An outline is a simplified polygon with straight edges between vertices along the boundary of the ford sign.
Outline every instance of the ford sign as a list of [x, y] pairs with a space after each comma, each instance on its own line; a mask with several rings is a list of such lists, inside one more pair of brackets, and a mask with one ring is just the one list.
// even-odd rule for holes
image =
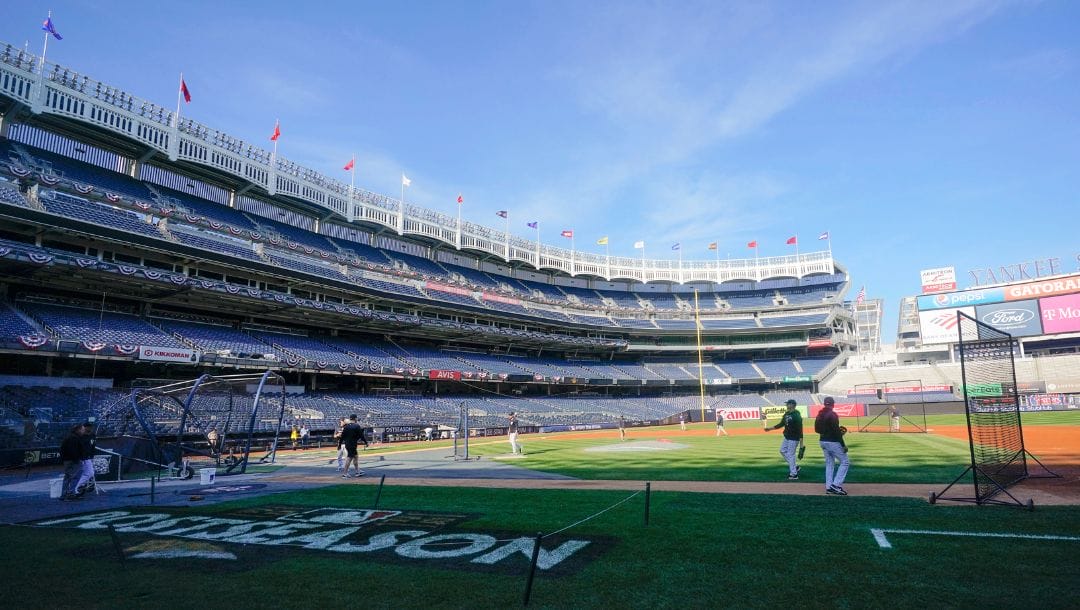
[[981, 317], [981, 321], [992, 326], [999, 327], [1009, 325], [1025, 324], [1035, 318], [1034, 312], [1029, 310], [1015, 309], [1002, 309], [985, 314]]

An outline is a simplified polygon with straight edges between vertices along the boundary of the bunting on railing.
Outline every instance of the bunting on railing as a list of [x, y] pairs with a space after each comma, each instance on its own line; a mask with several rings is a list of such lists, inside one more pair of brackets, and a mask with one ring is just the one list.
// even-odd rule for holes
[[129, 276], [134, 275], [138, 270], [134, 267], [122, 264], [117, 266], [119, 272], [123, 275]]
[[47, 343], [48, 339], [45, 335], [36, 334], [32, 335], [22, 335], [18, 337], [18, 341], [27, 348], [31, 349], [35, 349]]
[[144, 269], [143, 272], [144, 276], [152, 280], [158, 280], [164, 275], [160, 272], [155, 270], [149, 269]]
[[212, 220], [208, 220], [208, 223], [210, 227], [216, 230], [220, 230], [224, 226], [223, 223]]
[[19, 164], [12, 163], [8, 165], [10, 172], [18, 177], [24, 177], [30, 174], [31, 170]]
[[239, 228], [234, 227], [230, 225], [226, 225], [226, 228], [229, 233], [233, 235], [238, 236], [242, 234], [243, 230]]
[[77, 182], [72, 184], [76, 191], [82, 194], [89, 194], [94, 191], [94, 185], [85, 185]]
[[287, 367], [297, 367], [302, 361], [302, 359], [294, 356], [287, 356], [285, 360]]
[[225, 287], [226, 291], [230, 293], [231, 294], [237, 294], [242, 290], [240, 289], [242, 288], [228, 284]]
[[50, 174], [40, 174], [40, 181], [49, 186], [54, 186], [60, 182], [60, 177]]
[[91, 352], [98, 352], [106, 347], [106, 343], [97, 341], [89, 340], [85, 340], [81, 342], [82, 347]]
[[104, 197], [109, 201], [115, 203], [121, 200], [121, 196], [117, 194], [106, 192]]
[[151, 208], [150, 204], [138, 200], [133, 202], [133, 206], [143, 211], [147, 211]]
[[182, 275], [170, 275], [170, 279], [174, 284], [179, 285], [183, 285], [187, 283], [187, 278]]
[[138, 352], [139, 347], [136, 345], [118, 344], [114, 346], [116, 352], [122, 355], [132, 355]]
[[44, 254], [35, 252], [28, 252], [27, 255], [31, 262], [38, 264], [46, 264], [51, 262], [54, 260], [54, 256], [48, 254]]
[[96, 267], [99, 262], [95, 259], [88, 259], [79, 257], [75, 257], [75, 261], [77, 265], [81, 268], [87, 268]]

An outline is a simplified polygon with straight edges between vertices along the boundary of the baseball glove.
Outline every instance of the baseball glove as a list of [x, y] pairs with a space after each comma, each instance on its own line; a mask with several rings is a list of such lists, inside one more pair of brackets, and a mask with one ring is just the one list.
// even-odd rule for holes
[[844, 426], [840, 426], [839, 429], [839, 430], [842, 436], [848, 433], [848, 429]]
[[797, 455], [797, 459], [801, 460], [804, 456], [806, 447], [803, 445], [799, 447]]

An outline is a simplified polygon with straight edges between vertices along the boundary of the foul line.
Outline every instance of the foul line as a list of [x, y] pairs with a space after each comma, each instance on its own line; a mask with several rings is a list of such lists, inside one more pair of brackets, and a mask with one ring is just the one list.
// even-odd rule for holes
[[887, 529], [871, 528], [870, 530], [880, 548], [887, 549], [893, 548], [885, 533], [953, 536], [970, 537], [999, 538], [1012, 538], [1046, 540], [1075, 541], [1080, 541], [1080, 537], [1076, 536], [1044, 535], [1008, 533], [978, 532], [966, 532], [898, 529]]

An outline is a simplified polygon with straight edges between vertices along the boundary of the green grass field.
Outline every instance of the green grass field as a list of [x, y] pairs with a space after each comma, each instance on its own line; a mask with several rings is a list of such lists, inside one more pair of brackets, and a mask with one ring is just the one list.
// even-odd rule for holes
[[[545, 543], [546, 551], [570, 540], [588, 543], [568, 561], [537, 574], [530, 606], [547, 608], [890, 607], [996, 607], [1073, 608], [1080, 577], [1080, 507], [1038, 506], [1034, 512], [1004, 507], [937, 504], [894, 498], [652, 492], [648, 527], [644, 523], [644, 494], [624, 491], [518, 490], [386, 486], [378, 508], [406, 511], [419, 520], [400, 526], [412, 532], [395, 547], [346, 554], [301, 538], [278, 544], [213, 540], [199, 541], [236, 555], [236, 559], [133, 559], [138, 550], [192, 540], [117, 528], [127, 559], [121, 564], [105, 529], [5, 526], [0, 571], [9, 589], [5, 605], [15, 608], [78, 607], [139, 608], [161, 604], [176, 608], [260, 607], [501, 608], [521, 606], [529, 563], [525, 553], [514, 553], [491, 565], [472, 561], [483, 553], [465, 553], [465, 543], [408, 547], [410, 538], [467, 532], [508, 540], [554, 532], [601, 512]], [[586, 448], [620, 441], [523, 436], [528, 455], [519, 465], [591, 479], [776, 481], [784, 478], [786, 468], [777, 453], [780, 432], [723, 437], [680, 435], [677, 426], [665, 438], [688, 446], [678, 451], [639, 453], [586, 452]], [[851, 435], [852, 482], [921, 482], [933, 489], [947, 483], [966, 466], [966, 443], [930, 435]], [[342, 485], [203, 506], [197, 504], [165, 510], [175, 517], [221, 516], [231, 518], [320, 508], [371, 509], [377, 492], [373, 485]], [[1035, 539], [886, 532], [891, 548], [881, 548], [873, 529], [1069, 537], [1074, 539]], [[803, 481], [821, 481], [821, 458], [810, 436]], [[505, 439], [476, 441], [472, 450], [488, 459], [507, 452]], [[436, 526], [422, 519], [447, 514], [463, 515], [459, 523]], [[355, 544], [372, 543], [363, 529], [354, 535]], [[428, 556], [461, 550], [462, 557], [434, 559]], [[1053, 423], [1074, 423], [1073, 419], [1042, 418]]]

